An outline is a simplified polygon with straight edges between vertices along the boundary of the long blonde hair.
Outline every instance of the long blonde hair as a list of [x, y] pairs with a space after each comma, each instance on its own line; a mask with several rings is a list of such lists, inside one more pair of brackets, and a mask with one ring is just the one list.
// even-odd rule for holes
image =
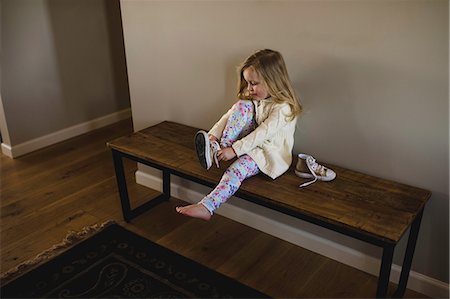
[[253, 67], [259, 77], [263, 79], [269, 94], [273, 99], [274, 102], [281, 103], [288, 103], [291, 109], [291, 115], [286, 115], [290, 120], [294, 119], [302, 110], [302, 106], [300, 105], [298, 96], [292, 86], [283, 57], [279, 52], [268, 49], [260, 50], [249, 56], [238, 68], [239, 78], [237, 95], [239, 99], [248, 99], [246, 91], [247, 87], [247, 83], [244, 78], [243, 74], [244, 70], [250, 67]]

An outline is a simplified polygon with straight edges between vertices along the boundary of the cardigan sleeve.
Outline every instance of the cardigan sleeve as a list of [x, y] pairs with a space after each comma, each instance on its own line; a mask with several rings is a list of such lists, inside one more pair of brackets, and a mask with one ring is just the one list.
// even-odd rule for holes
[[272, 138], [285, 126], [290, 122], [286, 119], [290, 112], [290, 108], [288, 104], [277, 104], [272, 106], [272, 109], [269, 114], [267, 118], [259, 124], [257, 128], [252, 132], [243, 138], [235, 142], [232, 146], [237, 156], [240, 156], [247, 153], [253, 149], [261, 145]]

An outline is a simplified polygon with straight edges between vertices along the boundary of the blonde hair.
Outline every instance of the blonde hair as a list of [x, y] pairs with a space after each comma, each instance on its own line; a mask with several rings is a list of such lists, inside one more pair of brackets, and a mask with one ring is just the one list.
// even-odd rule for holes
[[247, 92], [247, 83], [244, 78], [243, 73], [248, 67], [253, 67], [259, 77], [263, 79], [264, 83], [267, 88], [268, 94], [272, 97], [274, 102], [279, 103], [288, 103], [291, 109], [291, 114], [286, 116], [291, 120], [301, 113], [302, 107], [299, 102], [299, 99], [291, 84], [283, 57], [279, 52], [268, 49], [264, 49], [256, 52], [247, 58], [238, 68], [239, 78], [237, 95], [239, 99], [248, 99]]

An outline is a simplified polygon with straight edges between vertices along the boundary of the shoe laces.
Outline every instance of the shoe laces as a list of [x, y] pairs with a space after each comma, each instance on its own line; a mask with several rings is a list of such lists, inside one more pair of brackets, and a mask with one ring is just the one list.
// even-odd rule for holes
[[326, 176], [327, 174], [327, 168], [322, 165], [318, 164], [314, 158], [313, 157], [309, 157], [307, 160], [308, 164], [307, 162], [308, 167], [315, 177], [316, 176]]
[[308, 156], [306, 159], [306, 164], [311, 173], [314, 177], [315, 178], [311, 181], [304, 183], [299, 186], [300, 188], [303, 187], [310, 185], [314, 183], [318, 180], [318, 174], [321, 176], [325, 176], [326, 174], [326, 168], [323, 166], [317, 163], [315, 159], [311, 156]]
[[220, 151], [220, 146], [218, 142], [216, 141], [211, 141], [210, 144], [212, 156], [217, 167], [218, 168], [219, 168], [218, 153], [219, 149]]

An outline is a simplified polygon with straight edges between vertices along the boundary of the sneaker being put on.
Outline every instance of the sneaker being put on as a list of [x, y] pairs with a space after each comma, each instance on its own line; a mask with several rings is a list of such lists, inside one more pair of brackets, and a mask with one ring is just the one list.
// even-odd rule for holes
[[202, 167], [208, 170], [212, 166], [213, 160], [219, 169], [219, 162], [217, 156], [217, 151], [220, 150], [220, 146], [217, 141], [209, 141], [209, 137], [207, 132], [201, 130], [196, 133], [195, 138], [195, 142], [196, 152], [200, 163]]
[[304, 187], [310, 185], [318, 180], [323, 181], [330, 181], [336, 178], [336, 173], [332, 170], [324, 166], [317, 163], [314, 157], [310, 155], [304, 154], [298, 154], [298, 160], [296, 166], [295, 173], [298, 177], [302, 178], [313, 179], [313, 180], [302, 184], [298, 187]]

